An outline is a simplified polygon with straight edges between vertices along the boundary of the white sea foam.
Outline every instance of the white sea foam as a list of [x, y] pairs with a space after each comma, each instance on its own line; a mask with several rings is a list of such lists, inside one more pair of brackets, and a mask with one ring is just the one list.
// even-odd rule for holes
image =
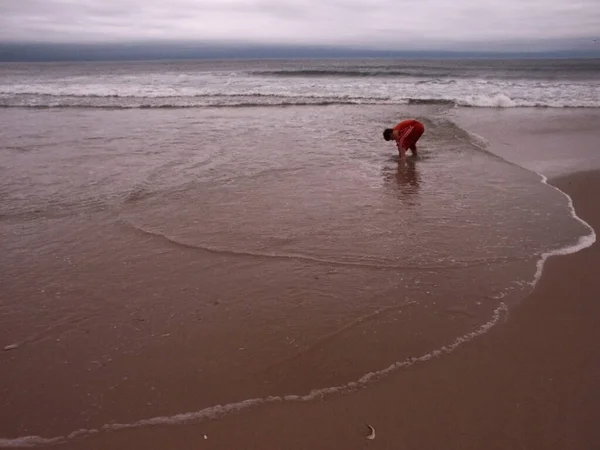
[[[293, 62], [254, 63], [250, 61], [229, 63], [225, 71], [217, 62], [171, 64], [168, 68], [159, 63], [139, 63], [122, 66], [88, 64], [82, 65], [72, 64], [39, 70], [9, 70], [0, 76], [0, 106], [99, 106], [110, 100], [111, 106], [135, 107], [131, 99], [141, 99], [139, 104], [149, 107], [160, 104], [164, 107], [182, 105], [190, 107], [229, 104], [241, 105], [258, 103], [276, 104], [271, 97], [285, 98], [287, 104], [305, 104], [309, 99], [322, 98], [330, 102], [387, 103], [405, 103], [410, 100], [430, 102], [453, 102], [459, 105], [477, 107], [600, 107], [597, 91], [597, 61], [540, 61], [524, 65], [518, 61], [467, 63], [449, 61], [432, 65], [366, 60], [357, 65], [357, 61], [337, 61], [332, 65], [319, 60]], [[250, 98], [242, 100], [235, 97], [261, 97], [260, 101]]]
[[456, 103], [461, 106], [485, 107], [506, 108], [520, 106], [537, 106], [531, 102], [522, 102], [519, 105], [517, 102], [506, 95], [502, 94], [497, 94], [495, 95], [482, 95], [466, 96], [466, 97], [457, 99]]
[[[548, 183], [548, 178], [543, 174], [531, 169], [527, 169], [539, 176], [542, 183], [554, 189], [566, 197], [568, 209], [571, 216], [589, 230], [588, 234], [579, 237], [575, 243], [556, 249], [551, 250], [542, 254], [536, 264], [536, 271], [530, 284], [535, 287], [542, 275], [543, 270], [546, 260], [552, 256], [566, 255], [576, 253], [592, 245], [596, 242], [596, 234], [594, 228], [578, 216], [574, 207], [572, 199], [569, 195], [555, 186]], [[501, 156], [488, 150], [489, 146], [489, 142], [483, 137], [472, 132], [468, 132], [472, 144], [479, 148], [508, 162], [514, 164]]]
[[543, 183], [557, 190], [567, 198], [569, 210], [572, 217], [586, 227], [590, 232], [586, 235], [582, 236], [574, 243], [570, 245], [544, 253], [541, 256], [537, 263], [534, 278], [531, 284], [535, 287], [542, 275], [544, 266], [547, 260], [552, 256], [572, 254], [591, 246], [596, 242], [596, 234], [594, 229], [586, 222], [577, 215], [571, 197], [560, 189], [548, 183], [547, 177], [538, 173]]
[[23, 448], [43, 446], [47, 446], [64, 442], [67, 441], [65, 437], [46, 438], [38, 436], [25, 436], [12, 439], [0, 438], [0, 448]]
[[402, 75], [380, 78], [352, 77], [351, 70], [345, 78], [322, 76], [316, 84], [316, 78], [303, 71], [295, 72], [296, 76], [273, 77], [247, 74], [241, 65], [236, 77], [218, 72], [154, 73], [135, 72], [134, 83], [130, 75], [115, 75], [96, 68], [80, 77], [64, 77], [64, 73], [48, 71], [43, 76], [9, 75], [0, 81], [0, 107], [72, 107], [121, 108], [188, 107], [330, 104], [376, 104], [437, 103], [473, 107], [496, 108], [533, 107], [600, 107], [600, 99], [597, 94], [597, 84], [590, 80], [556, 80], [488, 78], [464, 78], [459, 71], [454, 75], [413, 78]]
[[455, 96], [441, 95], [437, 97], [431, 97], [428, 92], [421, 96], [412, 95], [407, 97], [382, 98], [374, 96], [318, 95], [306, 95], [286, 93], [270, 93], [251, 95], [168, 95], [156, 93], [143, 95], [115, 94], [82, 95], [78, 94], [51, 95], [46, 94], [29, 93], [25, 94], [8, 94], [0, 95], [0, 107], [68, 108], [146, 109], [151, 108], [185, 108], [279, 106], [336, 105], [378, 105], [434, 104], [481, 108], [531, 108], [535, 107], [552, 108], [600, 108], [600, 100], [592, 100], [588, 98], [557, 100], [549, 99], [529, 100], [512, 98], [504, 94], [485, 95], [487, 94], [469, 95], [459, 93]]

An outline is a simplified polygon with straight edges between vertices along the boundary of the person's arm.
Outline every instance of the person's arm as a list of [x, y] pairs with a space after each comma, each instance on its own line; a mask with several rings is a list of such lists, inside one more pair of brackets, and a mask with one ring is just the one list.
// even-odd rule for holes
[[398, 150], [400, 155], [400, 159], [403, 160], [405, 159], [406, 151], [402, 146], [399, 140], [396, 141], [396, 142]]

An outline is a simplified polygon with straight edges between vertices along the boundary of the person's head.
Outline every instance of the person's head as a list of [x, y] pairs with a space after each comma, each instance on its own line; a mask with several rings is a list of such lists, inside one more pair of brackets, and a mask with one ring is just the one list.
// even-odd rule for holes
[[386, 141], [388, 141], [392, 140], [393, 129], [389, 128], [388, 128], [383, 131], [383, 136]]

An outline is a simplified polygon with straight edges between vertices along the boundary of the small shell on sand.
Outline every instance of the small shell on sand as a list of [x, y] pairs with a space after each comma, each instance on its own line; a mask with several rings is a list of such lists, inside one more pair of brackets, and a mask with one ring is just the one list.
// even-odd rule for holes
[[366, 439], [372, 440], [375, 439], [375, 430], [372, 426], [368, 425], [367, 425], [371, 432], [367, 437], [366, 435]]
[[18, 348], [19, 345], [17, 344], [11, 344], [6, 346], [2, 349], [5, 351], [9, 351]]

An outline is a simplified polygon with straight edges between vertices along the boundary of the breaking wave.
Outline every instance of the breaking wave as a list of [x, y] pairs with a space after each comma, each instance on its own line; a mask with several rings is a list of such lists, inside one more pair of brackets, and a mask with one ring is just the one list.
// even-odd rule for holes
[[451, 76], [450, 72], [428, 71], [424, 71], [420, 68], [416, 70], [395, 70], [391, 69], [387, 70], [382, 68], [365, 68], [363, 69], [350, 70], [326, 69], [311, 69], [289, 70], [257, 71], [249, 73], [252, 75], [259, 76], [284, 77], [349, 77], [353, 78], [358, 77], [406, 77], [429, 78], [433, 76], [438, 77]]
[[219, 94], [184, 96], [165, 96], [73, 95], [26, 94], [0, 95], [0, 108], [88, 108], [111, 109], [150, 109], [195, 108], [244, 107], [318, 106], [341, 105], [371, 105], [386, 104], [437, 105], [453, 107], [498, 108], [591, 108], [600, 107], [600, 99], [579, 101], [575, 98], [567, 101], [532, 101], [510, 97], [504, 94], [487, 95], [483, 94], [458, 96], [445, 98], [425, 97], [402, 97], [333, 95], [328, 96], [279, 94], [239, 94], [233, 95]]

